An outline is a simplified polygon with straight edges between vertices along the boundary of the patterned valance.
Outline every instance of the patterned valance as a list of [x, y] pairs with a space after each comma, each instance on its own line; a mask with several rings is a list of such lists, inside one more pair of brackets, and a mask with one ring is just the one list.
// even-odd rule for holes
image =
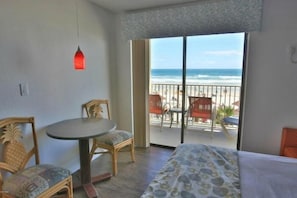
[[121, 26], [125, 39], [135, 39], [154, 38], [180, 36], [202, 35], [220, 33], [243, 32], [259, 31], [261, 27], [262, 9], [262, 0], [203, 0], [188, 4], [184, 4], [179, 6], [165, 7], [125, 13], [121, 18]]

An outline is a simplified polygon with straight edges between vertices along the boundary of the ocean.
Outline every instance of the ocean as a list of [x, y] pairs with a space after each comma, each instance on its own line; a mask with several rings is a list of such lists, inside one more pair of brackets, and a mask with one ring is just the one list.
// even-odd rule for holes
[[[187, 69], [186, 76], [186, 83], [190, 85], [218, 85], [241, 86], [241, 81], [242, 69]], [[182, 84], [182, 69], [151, 69], [151, 83], [156, 84]]]

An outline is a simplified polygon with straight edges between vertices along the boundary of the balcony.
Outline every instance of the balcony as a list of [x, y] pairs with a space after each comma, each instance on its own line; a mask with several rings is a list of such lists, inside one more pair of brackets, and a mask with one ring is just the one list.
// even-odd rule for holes
[[[213, 97], [213, 102], [216, 106], [216, 108], [223, 105], [226, 106], [230, 106], [235, 108], [238, 108], [240, 100], [240, 94], [241, 86], [234, 86], [212, 85], [186, 85], [185, 87], [186, 99], [188, 95], [189, 96], [209, 97]], [[150, 93], [157, 93], [161, 95], [166, 103], [172, 104], [172, 107], [181, 107], [181, 98], [183, 90], [182, 89], [182, 85], [178, 84], [151, 84]], [[188, 101], [184, 101], [186, 102], [186, 108], [188, 105]]]
[[[213, 102], [213, 108], [216, 113], [214, 123], [213, 134], [211, 131], [211, 125], [209, 121], [198, 120], [190, 121], [188, 126], [185, 130], [184, 135], [184, 143], [196, 143], [207, 144], [231, 148], [236, 148], [237, 140], [237, 131], [238, 129], [236, 125], [226, 125], [227, 133], [222, 127], [220, 121], [224, 116], [238, 115], [239, 111], [240, 97], [240, 86], [205, 85], [187, 85], [185, 88], [186, 101], [185, 102], [185, 109], [189, 107], [188, 96], [211, 97]], [[170, 127], [171, 118], [171, 114], [166, 114], [164, 118], [163, 127], [160, 127], [161, 120], [160, 116], [150, 114], [150, 137], [151, 143], [174, 147], [180, 144], [181, 134], [181, 114], [175, 113], [173, 119], [172, 127]], [[151, 86], [150, 93], [157, 93], [161, 95], [164, 103], [169, 103], [172, 108], [181, 108], [182, 104], [182, 85], [176, 84], [152, 84]]]

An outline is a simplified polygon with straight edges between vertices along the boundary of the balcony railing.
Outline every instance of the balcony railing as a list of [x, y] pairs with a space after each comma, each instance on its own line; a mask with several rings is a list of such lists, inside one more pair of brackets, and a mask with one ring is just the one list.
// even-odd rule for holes
[[[211, 85], [186, 85], [185, 88], [186, 102], [185, 100], [186, 108], [188, 107], [188, 96], [211, 97], [215, 106], [215, 108], [219, 108], [220, 106], [229, 107], [236, 109], [240, 108], [239, 107], [240, 99], [240, 93], [241, 87], [239, 86], [212, 85]], [[183, 92], [181, 84], [151, 84], [150, 93], [156, 93], [160, 94], [163, 98], [164, 102], [171, 104], [171, 107], [181, 108], [182, 104], [182, 92]]]

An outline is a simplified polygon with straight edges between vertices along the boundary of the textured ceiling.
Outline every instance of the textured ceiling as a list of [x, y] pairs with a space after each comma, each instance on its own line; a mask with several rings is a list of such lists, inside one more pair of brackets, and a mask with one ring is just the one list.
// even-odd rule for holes
[[145, 9], [163, 6], [169, 6], [179, 4], [201, 1], [202, 0], [88, 0], [104, 8], [114, 12], [122, 12], [134, 10]]

